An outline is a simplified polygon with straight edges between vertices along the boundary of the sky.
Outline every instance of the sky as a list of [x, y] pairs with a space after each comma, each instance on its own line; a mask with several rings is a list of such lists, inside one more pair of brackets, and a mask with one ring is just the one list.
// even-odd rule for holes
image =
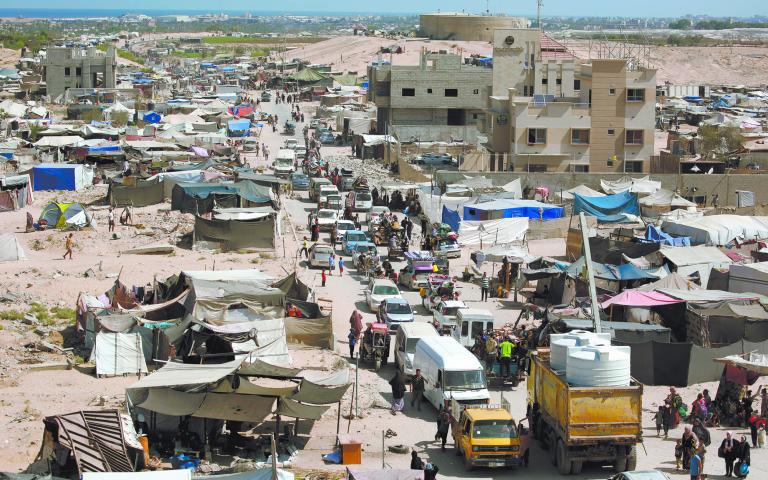
[[[335, 0], [331, 1], [305, 0], [283, 0], [277, 3], [237, 0], [165, 0], [161, 2], [154, 0], [111, 0], [107, 3], [93, 0], [28, 0], [21, 5], [17, 3], [12, 7], [21, 8], [64, 8], [83, 9], [96, 8], [125, 9], [166, 9], [220, 11], [232, 10], [275, 11], [295, 12], [300, 11], [325, 11], [421, 13], [432, 11], [460, 11], [464, 9], [473, 13], [485, 11], [488, 5], [492, 13], [502, 11], [511, 15], [534, 15], [536, 11], [536, 0], [417, 0], [389, 0], [381, 3], [363, 0]], [[579, 16], [674, 17], [689, 14], [699, 15], [749, 17], [755, 15], [768, 16], [768, 0], [699, 0], [695, 1], [645, 0], [638, 2], [626, 2], [619, 0], [544, 0], [543, 16]], [[0, 6], [9, 9], [12, 5]]]

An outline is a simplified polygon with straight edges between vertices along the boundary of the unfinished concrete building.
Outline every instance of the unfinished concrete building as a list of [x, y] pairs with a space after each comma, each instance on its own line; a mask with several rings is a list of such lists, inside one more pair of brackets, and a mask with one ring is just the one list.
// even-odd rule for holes
[[462, 56], [446, 52], [434, 53], [422, 52], [419, 65], [397, 66], [376, 62], [368, 68], [369, 87], [368, 98], [377, 105], [377, 127], [379, 133], [393, 134], [403, 141], [441, 141], [462, 140], [466, 142], [475, 142], [484, 123], [485, 109], [492, 86], [493, 72], [491, 68], [462, 64]]
[[104, 52], [92, 47], [85, 50], [77, 48], [49, 47], [43, 64], [45, 68], [45, 80], [48, 94], [53, 100], [64, 94], [68, 88], [115, 88], [116, 76], [116, 50], [111, 46]]
[[654, 130], [656, 70], [634, 66], [628, 59], [596, 59], [581, 62], [561, 45], [545, 36], [537, 29], [496, 31], [494, 41], [494, 86], [488, 109], [488, 128], [491, 133], [486, 147], [489, 155], [472, 168], [484, 170], [598, 172], [649, 172], [654, 143]]
[[518, 17], [502, 15], [478, 15], [461, 12], [445, 12], [441, 13], [420, 14], [419, 35], [437, 40], [478, 41], [489, 42], [493, 39], [494, 30], [501, 29], [525, 28], [530, 26], [530, 20], [525, 17]]

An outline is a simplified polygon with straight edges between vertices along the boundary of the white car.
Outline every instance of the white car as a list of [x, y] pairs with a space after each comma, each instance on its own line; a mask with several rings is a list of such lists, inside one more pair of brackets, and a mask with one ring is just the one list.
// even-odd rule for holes
[[355, 230], [356, 227], [353, 221], [340, 219], [336, 224], [336, 231], [337, 243], [342, 241], [347, 230]]
[[296, 146], [298, 145], [298, 140], [296, 139], [285, 139], [283, 148], [287, 149], [296, 150]]
[[461, 258], [461, 248], [459, 244], [456, 240], [448, 239], [443, 239], [438, 242], [437, 246], [437, 250], [445, 255], [446, 258]]
[[353, 195], [353, 200], [352, 204], [355, 211], [369, 211], [373, 205], [373, 201], [371, 193], [367, 191], [355, 191], [350, 193], [350, 195]]
[[392, 281], [387, 279], [376, 279], [372, 278], [365, 292], [366, 301], [371, 311], [376, 313], [382, 301], [389, 298], [403, 298], [396, 284]]
[[259, 144], [260, 143], [256, 140], [251, 138], [249, 138], [244, 141], [243, 146], [243, 151], [246, 152], [251, 152], [256, 151], [256, 149]]
[[373, 206], [367, 214], [366, 217], [366, 221], [370, 224], [378, 222], [382, 215], [390, 213], [390, 209], [386, 206]]
[[442, 328], [447, 327], [457, 327], [457, 313], [459, 309], [466, 309], [467, 307], [463, 301], [457, 300], [444, 300], [437, 303], [437, 304], [432, 310], [434, 323]]
[[319, 205], [324, 205], [327, 201], [327, 197], [330, 195], [340, 195], [338, 189], [335, 185], [331, 184], [322, 184], [320, 187], [318, 201]]
[[330, 231], [333, 225], [337, 222], [338, 218], [338, 213], [336, 210], [328, 209], [321, 209], [317, 212], [316, 216], [321, 231]]
[[322, 244], [315, 244], [309, 249], [308, 260], [310, 268], [328, 268], [330, 255], [334, 253], [333, 249], [330, 245]]

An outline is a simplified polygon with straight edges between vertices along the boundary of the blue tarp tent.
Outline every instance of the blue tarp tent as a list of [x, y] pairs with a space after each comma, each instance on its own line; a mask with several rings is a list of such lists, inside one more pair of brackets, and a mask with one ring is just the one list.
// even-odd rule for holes
[[646, 230], [645, 239], [651, 242], [658, 243], [663, 245], [678, 246], [691, 246], [690, 237], [674, 237], [664, 232], [659, 228], [649, 224]]
[[627, 220], [624, 214], [629, 214], [639, 216], [640, 210], [636, 194], [626, 192], [600, 197], [585, 197], [574, 193], [573, 214], [577, 215], [582, 212], [588, 215], [597, 217], [599, 222], [622, 222]]
[[44, 163], [33, 167], [32, 175], [33, 181], [33, 190], [37, 191], [44, 190], [80, 190], [85, 186], [91, 184], [93, 179], [93, 170], [85, 167], [79, 164], [66, 164]]
[[246, 119], [239, 119], [235, 120], [231, 120], [227, 122], [228, 130], [228, 135], [231, 137], [240, 137], [247, 136], [249, 132], [250, 126], [250, 120]]
[[450, 226], [454, 232], [458, 232], [459, 230], [461, 219], [458, 211], [448, 209], [446, 206], [443, 206], [441, 222]]
[[564, 209], [561, 207], [532, 200], [523, 200], [503, 199], [482, 203], [469, 205], [465, 205], [463, 219], [466, 220], [488, 220], [506, 218], [510, 218], [527, 217], [531, 219], [542, 219], [546, 220], [550, 219], [561, 218], [564, 214]]
[[[595, 277], [601, 279], [612, 281], [625, 281], [646, 279], [651, 280], [658, 280], [659, 277], [653, 273], [642, 269], [632, 264], [625, 264], [617, 266], [599, 263], [592, 261]], [[565, 268], [566, 274], [571, 277], [579, 277], [586, 268], [584, 256]]]
[[144, 113], [143, 118], [144, 121], [153, 124], [155, 124], [159, 123], [162, 117], [159, 113], [152, 111]]

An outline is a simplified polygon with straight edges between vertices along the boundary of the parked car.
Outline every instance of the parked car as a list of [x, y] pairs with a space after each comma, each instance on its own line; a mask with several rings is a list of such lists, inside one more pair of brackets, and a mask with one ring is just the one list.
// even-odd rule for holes
[[260, 99], [261, 102], [271, 102], [272, 98], [272, 97], [271, 93], [267, 92], [262, 92]]
[[333, 249], [330, 245], [317, 243], [310, 248], [308, 258], [309, 268], [328, 268], [329, 263], [328, 260], [330, 255], [334, 253]]
[[251, 152], [255, 151], [259, 143], [258, 141], [252, 138], [246, 138], [243, 144], [243, 151], [246, 152]]
[[438, 241], [437, 245], [437, 249], [440, 253], [444, 254], [446, 258], [461, 258], [461, 248], [459, 244], [456, 240], [450, 239], [443, 239]]
[[326, 145], [335, 143], [336, 139], [334, 135], [331, 133], [324, 133], [319, 136], [318, 141], [319, 139], [320, 143]]
[[458, 300], [440, 300], [432, 310], [433, 320], [434, 325], [442, 331], [451, 330], [457, 327], [457, 314], [458, 310], [467, 308], [466, 304], [462, 301]]
[[409, 303], [404, 298], [388, 298], [381, 302], [378, 312], [378, 316], [379, 322], [387, 325], [390, 332], [396, 331], [402, 323], [414, 322], [414, 316], [413, 311]]
[[309, 178], [306, 174], [295, 172], [289, 175], [289, 180], [291, 181], [292, 189], [296, 191], [304, 191], [309, 190], [309, 185], [310, 183]]
[[453, 158], [450, 154], [445, 154], [425, 153], [414, 158], [413, 161], [414, 164], [423, 165], [448, 165], [453, 163]]
[[337, 241], [339, 242], [343, 241], [346, 231], [355, 230], [356, 227], [353, 221], [349, 220], [339, 219], [336, 224], [336, 233]]
[[316, 216], [321, 231], [330, 231], [333, 225], [337, 222], [338, 218], [338, 211], [331, 209], [321, 209], [317, 211]]
[[366, 301], [371, 311], [375, 313], [377, 312], [382, 301], [392, 298], [402, 298], [401, 294], [395, 283], [387, 279], [376, 279], [372, 278], [369, 283], [365, 293]]
[[348, 255], [352, 255], [355, 244], [362, 242], [367, 242], [370, 240], [364, 231], [358, 230], [347, 230], [343, 238], [342, 243], [342, 250], [344, 254]]
[[634, 471], [630, 471], [619, 473], [609, 477], [609, 480], [670, 480], [670, 477], [666, 473], [655, 470], [646, 470], [640, 471], [636, 470]]

